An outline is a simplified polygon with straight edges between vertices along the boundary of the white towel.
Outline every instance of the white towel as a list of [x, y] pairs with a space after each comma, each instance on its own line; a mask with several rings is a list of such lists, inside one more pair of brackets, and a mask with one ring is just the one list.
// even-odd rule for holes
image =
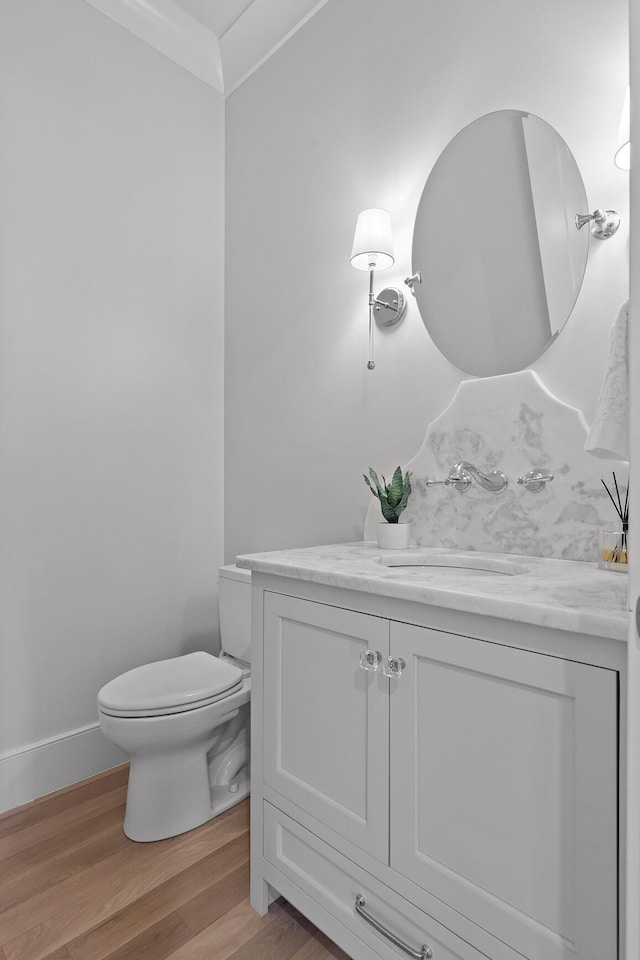
[[620, 308], [610, 334], [608, 364], [591, 428], [584, 447], [585, 451], [594, 456], [604, 459], [629, 461], [629, 427], [628, 418], [629, 396], [628, 353], [629, 301], [627, 300]]

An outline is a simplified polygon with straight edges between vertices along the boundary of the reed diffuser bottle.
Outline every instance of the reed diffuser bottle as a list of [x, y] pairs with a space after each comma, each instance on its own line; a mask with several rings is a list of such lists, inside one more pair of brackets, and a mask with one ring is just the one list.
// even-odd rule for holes
[[606, 490], [620, 520], [620, 528], [615, 530], [599, 531], [598, 564], [600, 568], [620, 572], [628, 572], [628, 499], [629, 491], [627, 486], [625, 498], [623, 503], [614, 471], [613, 476], [615, 491], [615, 498], [604, 480], [601, 481]]

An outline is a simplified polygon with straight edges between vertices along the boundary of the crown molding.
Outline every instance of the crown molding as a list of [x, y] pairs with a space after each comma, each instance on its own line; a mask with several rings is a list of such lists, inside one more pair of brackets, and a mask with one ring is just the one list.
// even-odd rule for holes
[[204, 26], [173, 0], [86, 0], [90, 5], [224, 95], [232, 93], [329, 0], [255, 0], [221, 38]]
[[224, 93], [222, 66], [219, 41], [217, 35], [205, 27], [172, 0], [86, 0], [89, 4], [200, 79], [218, 91]]
[[220, 38], [220, 46], [224, 77], [225, 95], [229, 95], [236, 89], [329, 1], [327, 0], [253, 0], [252, 4]]

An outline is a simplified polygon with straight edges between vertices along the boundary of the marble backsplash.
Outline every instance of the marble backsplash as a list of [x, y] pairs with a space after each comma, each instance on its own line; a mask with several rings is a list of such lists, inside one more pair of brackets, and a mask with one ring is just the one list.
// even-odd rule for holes
[[[412, 472], [413, 491], [402, 519], [412, 522], [412, 542], [422, 546], [455, 548], [595, 562], [599, 529], [619, 530], [620, 522], [600, 480], [604, 478], [610, 487], [614, 469], [620, 486], [626, 490], [628, 469], [624, 463], [595, 459], [583, 450], [589, 428], [581, 412], [554, 397], [531, 370], [503, 376], [462, 382], [447, 409], [429, 425], [421, 449], [405, 468]], [[499, 494], [487, 492], [475, 482], [465, 494], [453, 487], [427, 486], [426, 480], [444, 480], [455, 461], [468, 460], [485, 474], [498, 469], [509, 477], [508, 489]], [[533, 469], [553, 473], [555, 478], [536, 494], [517, 483], [517, 479]], [[366, 516], [364, 538], [375, 541], [378, 521], [382, 520], [377, 499], [372, 501]]]

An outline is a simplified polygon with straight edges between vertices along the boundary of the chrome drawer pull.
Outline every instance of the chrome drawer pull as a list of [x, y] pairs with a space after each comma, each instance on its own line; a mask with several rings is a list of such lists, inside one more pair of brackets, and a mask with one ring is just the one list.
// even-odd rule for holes
[[365, 911], [366, 899], [362, 894], [358, 894], [355, 903], [355, 910], [364, 920], [396, 946], [405, 952], [415, 960], [430, 960], [433, 956], [432, 950], [428, 945], [423, 944], [420, 951], [416, 951], [383, 926], [382, 924]]

